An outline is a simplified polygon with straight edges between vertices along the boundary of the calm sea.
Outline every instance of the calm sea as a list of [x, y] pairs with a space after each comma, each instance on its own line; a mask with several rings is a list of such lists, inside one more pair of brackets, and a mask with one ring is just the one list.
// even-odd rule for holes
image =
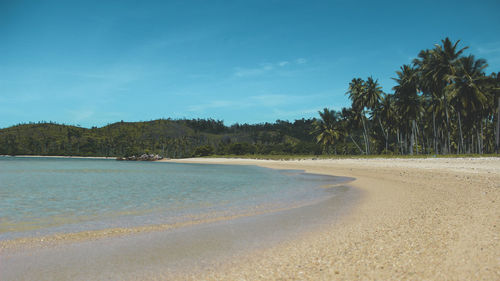
[[94, 159], [0, 157], [0, 240], [45, 235], [60, 232], [73, 232], [103, 229], [115, 227], [132, 227], [180, 222], [209, 217], [227, 216], [257, 212], [264, 212], [311, 203], [333, 195], [331, 190], [325, 190], [322, 186], [336, 182], [339, 178], [306, 174], [296, 171], [282, 171], [250, 166], [185, 164], [151, 162], [134, 162]]

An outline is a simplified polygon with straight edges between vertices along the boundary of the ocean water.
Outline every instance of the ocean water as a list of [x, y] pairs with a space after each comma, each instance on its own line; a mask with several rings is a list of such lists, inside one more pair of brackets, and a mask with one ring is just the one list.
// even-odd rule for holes
[[343, 180], [340, 178], [306, 174], [299, 171], [289, 171], [275, 170], [252, 166], [185, 164], [158, 162], [133, 162], [98, 159], [0, 157], [0, 240], [46, 235], [56, 233], [64, 233], [120, 227], [133, 227], [162, 224], [168, 224], [206, 218], [265, 212], [313, 203], [335, 195], [333, 191], [322, 187]]

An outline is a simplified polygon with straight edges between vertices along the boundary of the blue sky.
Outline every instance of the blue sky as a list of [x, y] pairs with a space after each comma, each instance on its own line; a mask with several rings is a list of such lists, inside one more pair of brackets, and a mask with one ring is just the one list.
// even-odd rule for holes
[[337, 109], [350, 104], [345, 94], [351, 78], [372, 76], [378, 79], [386, 93], [392, 90], [394, 73], [403, 64], [408, 63], [423, 49], [431, 48], [447, 36], [454, 40], [462, 39], [462, 46], [470, 46], [469, 52], [488, 61], [487, 72], [500, 71], [500, 1], [275, 1], [271, 0], [233, 1], [30, 1], [0, 0], [0, 128], [24, 122], [50, 121], [87, 127], [100, 126], [118, 121], [141, 121], [162, 118], [211, 118], [223, 120], [226, 124], [272, 122], [278, 119], [291, 120], [317, 116], [317, 111], [325, 107]]

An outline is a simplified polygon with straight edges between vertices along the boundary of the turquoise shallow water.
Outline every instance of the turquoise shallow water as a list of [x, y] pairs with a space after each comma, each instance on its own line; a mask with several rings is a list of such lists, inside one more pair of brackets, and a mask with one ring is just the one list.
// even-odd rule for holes
[[111, 160], [87, 159], [0, 157], [0, 240], [10, 239], [18, 237], [43, 235], [58, 232], [71, 232], [119, 227], [129, 227], [185, 221], [209, 214], [210, 216], [231, 215], [284, 208], [317, 201], [333, 194], [320, 187], [341, 180], [334, 177], [309, 175], [296, 171], [281, 171], [251, 166], [213, 165], [117, 161]]

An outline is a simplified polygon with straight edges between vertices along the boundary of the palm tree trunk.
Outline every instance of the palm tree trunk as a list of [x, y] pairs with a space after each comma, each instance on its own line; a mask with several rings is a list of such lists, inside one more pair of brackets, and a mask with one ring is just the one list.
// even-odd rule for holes
[[402, 154], [401, 143], [399, 129], [400, 128], [396, 129], [397, 141], [397, 146], [399, 154]]
[[413, 120], [413, 124], [415, 140], [416, 148], [416, 152], [417, 156], [419, 154], [418, 145], [418, 126], [416, 124], [416, 120]]
[[368, 137], [365, 121], [365, 116], [362, 116], [362, 120], [364, 133], [365, 146], [365, 150], [367, 155], [369, 154], [369, 146]]
[[497, 118], [496, 135], [496, 142], [495, 149], [497, 154], [499, 154], [500, 146], [500, 97], [499, 95], [497, 102]]
[[[459, 111], [457, 110], [459, 127], [460, 139], [460, 143], [462, 145], [460, 145], [463, 152], [464, 145], [462, 129], [461, 120], [461, 115]], [[460, 152], [460, 149], [459, 150]]]
[[360, 150], [361, 154], [363, 154], [363, 151], [351, 135], [349, 135], [349, 136], [358, 149]]
[[474, 139], [472, 131], [471, 133], [471, 153], [474, 153], [474, 148], [475, 150], [474, 143]]
[[384, 135], [385, 141], [385, 150], [387, 154], [388, 146], [388, 131], [385, 131], [383, 125], [382, 125], [380, 117], [378, 117], [378, 120], [381, 128]]
[[412, 126], [410, 140], [410, 155], [413, 155], [413, 151], [414, 139], [414, 120], [412, 120]]
[[408, 154], [409, 149], [408, 148], [408, 143], [409, 139], [408, 134], [408, 129], [407, 129], [405, 134], [404, 135], [405, 141], [404, 139], [405, 150], [405, 154]]
[[481, 120], [480, 123], [481, 123], [480, 130], [480, 154], [483, 154], [484, 152], [484, 148], [483, 131], [483, 123], [482, 121], [484, 120]]
[[432, 137], [434, 137], [433, 142], [434, 140], [434, 153], [439, 154], [437, 144], [437, 138], [436, 125], [435, 118], [436, 120], [435, 113], [433, 110], [433, 132], [434, 136]]
[[446, 117], [446, 121], [447, 137], [447, 145], [448, 149], [447, 150], [447, 154], [450, 154], [451, 152], [451, 148], [450, 131], [450, 123], [448, 110], [448, 106], [447, 101], [445, 96], [444, 98], [444, 104]]
[[479, 129], [476, 129], [477, 145], [477, 153], [480, 154], [481, 154], [481, 143], [479, 133]]

